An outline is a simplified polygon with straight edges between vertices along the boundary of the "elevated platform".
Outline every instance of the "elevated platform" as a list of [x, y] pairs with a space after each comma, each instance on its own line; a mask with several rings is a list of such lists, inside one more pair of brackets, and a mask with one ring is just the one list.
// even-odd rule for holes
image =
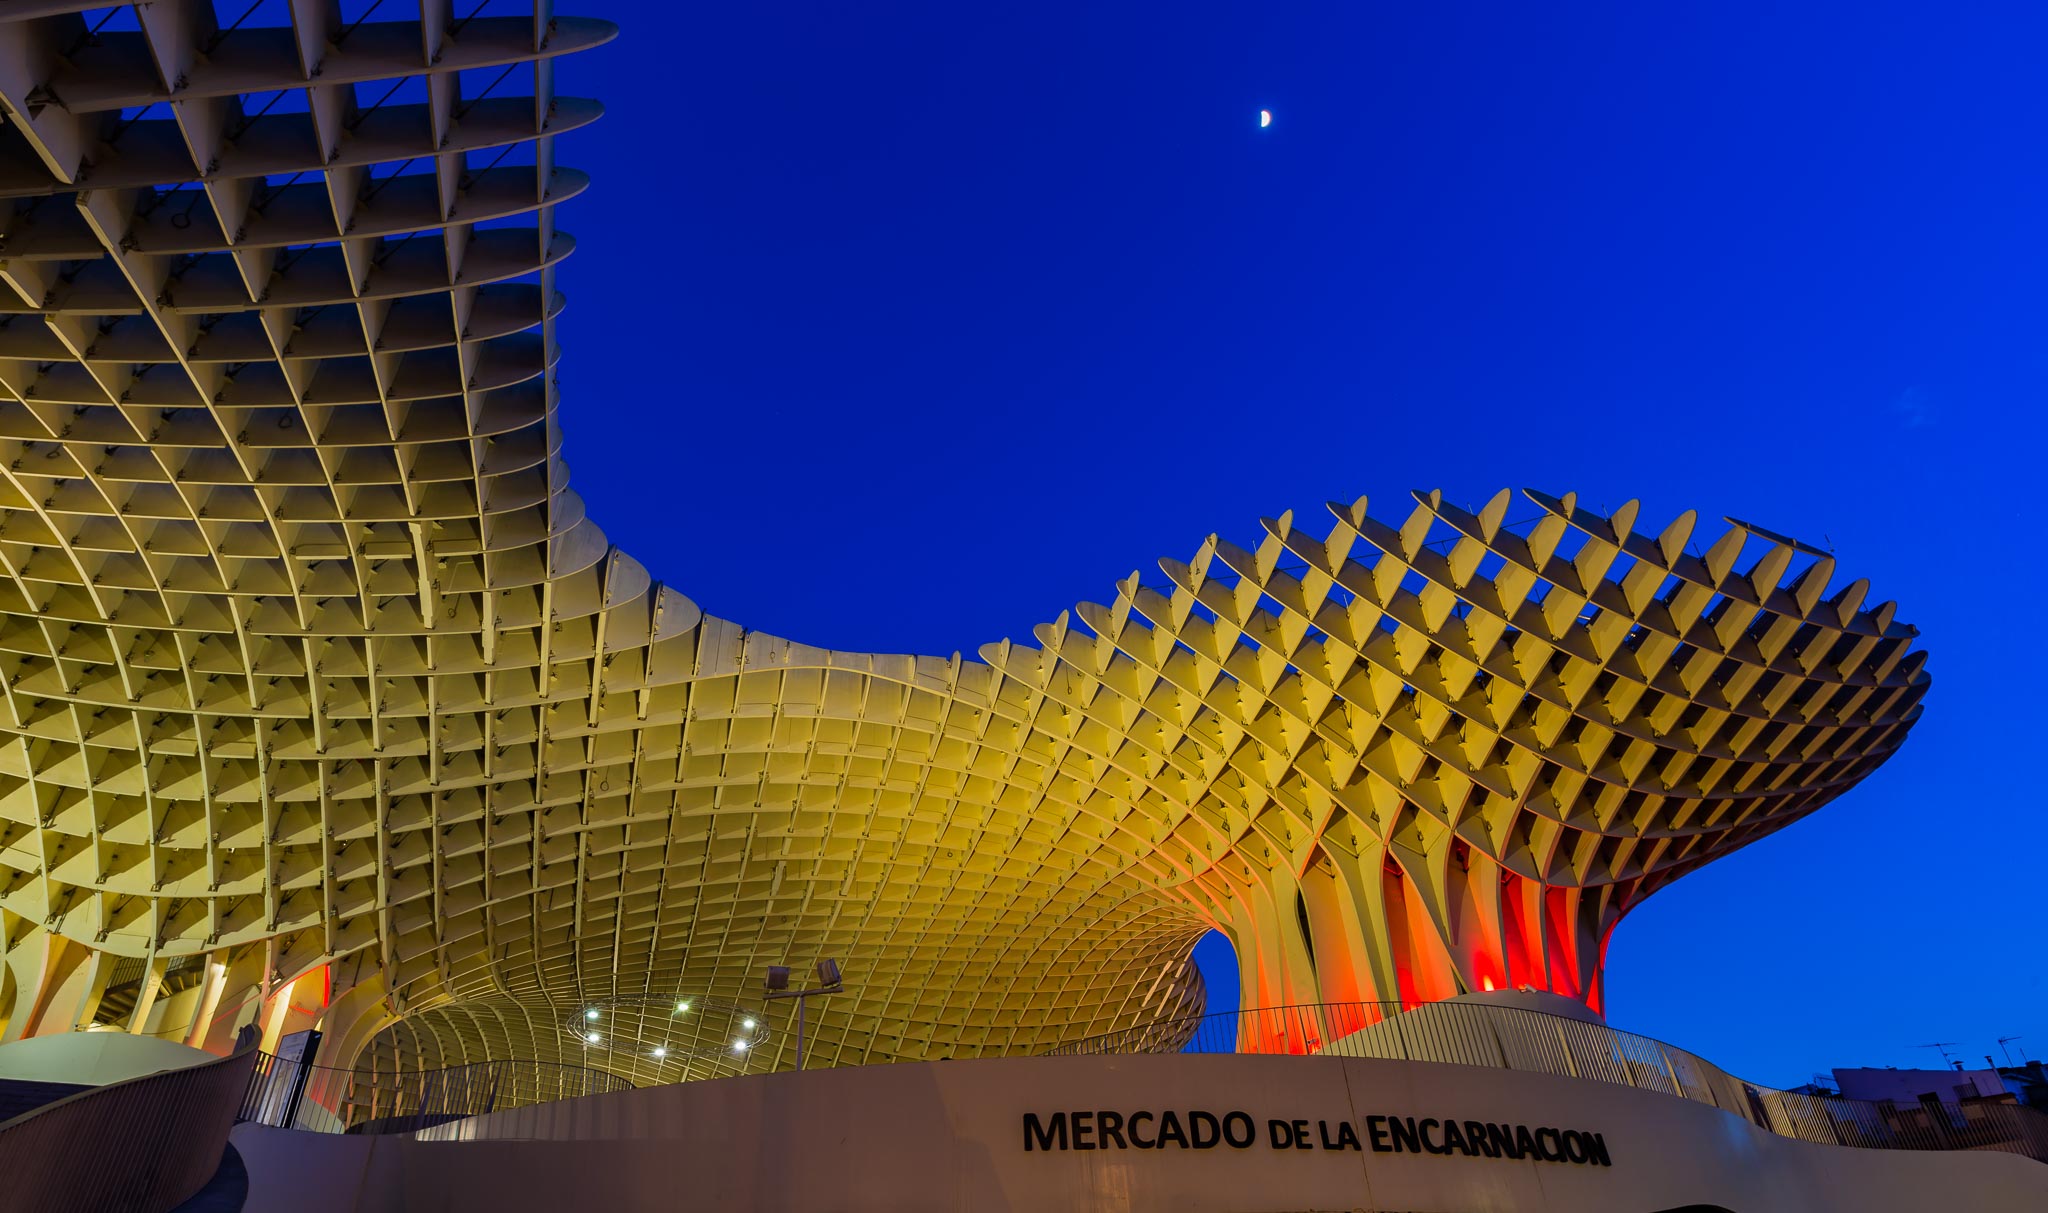
[[113, 1031], [82, 1031], [43, 1036], [0, 1045], [0, 1081], [62, 1083], [82, 1087], [102, 1086], [153, 1073], [184, 1068], [216, 1060], [212, 1053], [171, 1041]]
[[410, 1136], [346, 1137], [242, 1126], [233, 1137], [250, 1170], [250, 1213], [324, 1213], [387, 1208], [507, 1211], [728, 1209], [1229, 1211], [1254, 1209], [1509, 1210], [1634, 1213], [1706, 1207], [1741, 1213], [1953, 1209], [1992, 1211], [2048, 1209], [2048, 1165], [2000, 1152], [1868, 1150], [1790, 1140], [1712, 1106], [1648, 1090], [1546, 1074], [1375, 1058], [1187, 1054], [1027, 1058], [872, 1066], [680, 1084], [565, 1101], [467, 1119]]
[[178, 1043], [117, 1032], [74, 1032], [0, 1044], [0, 1124], [80, 1092], [152, 1073], [178, 1069], [214, 1060], [211, 1054]]

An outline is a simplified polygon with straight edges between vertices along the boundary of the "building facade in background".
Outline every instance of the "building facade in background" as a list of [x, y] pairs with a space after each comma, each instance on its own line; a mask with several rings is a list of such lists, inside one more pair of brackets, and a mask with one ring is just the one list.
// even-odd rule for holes
[[1844, 1068], [1836, 1067], [1833, 1073], [1840, 1095], [1845, 1098], [1876, 1102], [1891, 1101], [1908, 1105], [1922, 1101], [1953, 1103], [1972, 1100], [2017, 1101], [1997, 1069], [1970, 1070], [1952, 1069]]

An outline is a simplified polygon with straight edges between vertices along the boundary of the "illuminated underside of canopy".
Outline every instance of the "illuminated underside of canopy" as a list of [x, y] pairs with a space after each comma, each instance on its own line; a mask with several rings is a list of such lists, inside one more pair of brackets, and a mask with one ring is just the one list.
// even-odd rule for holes
[[6, 1040], [98, 1022], [223, 1047], [238, 1023], [326, 1028], [322, 1060], [408, 1067], [499, 1056], [590, 1061], [650, 1081], [791, 1064], [790, 1034], [764, 1020], [751, 1053], [712, 1048], [755, 1010], [763, 967], [837, 957], [850, 990], [812, 1008], [814, 1064], [1030, 1051], [1199, 1006], [1191, 945], [1213, 927], [1236, 942], [1248, 1006], [1349, 999], [1418, 1002], [1509, 984], [1601, 1001], [1600, 959], [1615, 923], [1652, 890], [1833, 800], [1900, 745], [1928, 684], [1912, 631], [1855, 582], [1830, 594], [1833, 557], [1745, 523], [1697, 540], [1691, 513], [1660, 529], [1536, 492], [1467, 510], [1422, 493], [1397, 525], [1342, 504], [1327, 535], [1273, 519], [1250, 550], [1212, 538], [1193, 557], [972, 660], [831, 652], [745, 631], [655, 582], [587, 519], [558, 456], [554, 279], [572, 244], [553, 214], [587, 179], [554, 163], [554, 138], [597, 117], [595, 102], [553, 96], [552, 60], [611, 38], [608, 23], [446, 4], [172, 0], [112, 9], [16, 0], [0, 19], [0, 1015]]

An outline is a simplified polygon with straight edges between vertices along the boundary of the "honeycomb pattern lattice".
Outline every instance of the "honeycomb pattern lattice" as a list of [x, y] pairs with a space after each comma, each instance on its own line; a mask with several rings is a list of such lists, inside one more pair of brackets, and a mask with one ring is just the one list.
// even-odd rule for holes
[[[813, 1064], [1030, 1050], [1198, 1007], [1191, 943], [1213, 925], [1236, 941], [1248, 1000], [1427, 999], [1508, 983], [1600, 1000], [1599, 955], [1621, 914], [1664, 882], [1827, 803], [1900, 745], [1928, 683], [1911, 631], [1855, 583], [1830, 595], [1831, 556], [1739, 522], [1700, 549], [1690, 513], [1661, 531], [1534, 492], [1532, 517], [1509, 524], [1507, 492], [1473, 514], [1425, 494], [1397, 530], [1348, 505], [1324, 538], [1275, 520], [1250, 552], [1212, 538], [1191, 561], [1038, 630], [1038, 647], [998, 643], [972, 661], [810, 649], [709, 618], [608, 543], [568, 487], [557, 427], [555, 275], [574, 243], [553, 217], [587, 178], [555, 163], [555, 138], [597, 118], [597, 103], [554, 95], [554, 59], [611, 38], [613, 26], [507, 0], [167, 0], [110, 7], [16, 0], [0, 6], [0, 1009], [4, 1040], [99, 1021], [221, 1046], [239, 1023], [327, 1028], [323, 1059], [386, 1068], [507, 1056], [596, 1062], [645, 1082], [792, 1062], [782, 1024], [746, 1054], [680, 1044], [673, 1003], [750, 1007], [764, 965], [838, 957], [851, 989], [812, 1008]], [[585, 1049], [577, 1015], [602, 1007], [606, 1049]]]

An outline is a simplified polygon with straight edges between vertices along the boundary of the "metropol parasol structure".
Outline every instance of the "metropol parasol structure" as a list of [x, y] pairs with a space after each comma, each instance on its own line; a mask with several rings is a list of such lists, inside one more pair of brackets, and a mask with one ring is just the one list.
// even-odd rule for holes
[[1525, 985], [1600, 1005], [1602, 951], [1626, 911], [1669, 881], [1828, 804], [1900, 746], [1929, 683], [1912, 630], [1818, 550], [1741, 521], [1704, 529], [1531, 491], [1463, 509], [1437, 495], [1265, 521], [1249, 548], [1214, 538], [1013, 641], [946, 658], [825, 651], [712, 618], [609, 543], [571, 488], [558, 427], [606, 425], [601, 407], [557, 399], [555, 326], [571, 239], [555, 216], [589, 181], [556, 161], [557, 139], [598, 118], [597, 102], [554, 95], [554, 60], [612, 38], [608, 22], [427, 0], [159, 1], [105, 9], [59, 0], [0, 5], [0, 1024], [0, 1040], [100, 1025], [225, 1048], [238, 1026], [324, 1028], [323, 1062], [400, 1069], [509, 1057], [598, 1065], [648, 1082], [792, 1065], [788, 1033], [750, 1026], [750, 1051], [711, 1048], [760, 1016], [764, 967], [838, 958], [850, 989], [812, 1009], [812, 1064], [1025, 1052], [1198, 1009], [1193, 942], [1219, 928], [1235, 943], [1247, 1006], [1430, 999]]

